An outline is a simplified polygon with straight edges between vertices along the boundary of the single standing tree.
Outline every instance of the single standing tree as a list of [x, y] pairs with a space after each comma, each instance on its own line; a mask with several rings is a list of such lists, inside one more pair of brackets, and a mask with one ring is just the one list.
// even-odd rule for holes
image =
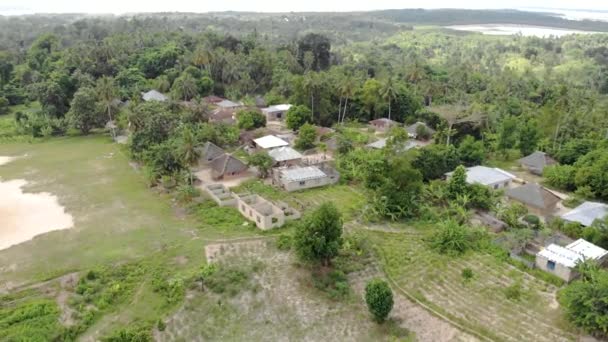
[[365, 291], [365, 299], [369, 310], [376, 322], [381, 323], [385, 321], [392, 309], [394, 303], [393, 298], [393, 294], [391, 289], [386, 281], [379, 279], [373, 279], [366, 284]]
[[298, 137], [295, 143], [295, 146], [300, 149], [308, 149], [313, 147], [316, 139], [316, 129], [310, 124], [307, 123], [300, 127], [298, 134]]
[[297, 105], [291, 107], [286, 114], [286, 124], [288, 128], [293, 130], [297, 130], [306, 123], [310, 122], [311, 113], [310, 109], [305, 106], [301, 105]]
[[393, 81], [392, 77], [389, 77], [385, 82], [382, 87], [381, 93], [382, 97], [386, 102], [387, 100], [388, 108], [388, 118], [390, 121], [391, 117], [391, 104], [393, 100], [397, 97], [397, 91]]
[[257, 167], [258, 171], [261, 178], [266, 178], [269, 174], [269, 172], [273, 165], [273, 159], [269, 156], [267, 152], [263, 151], [256, 153], [249, 156], [248, 165]]
[[103, 121], [98, 105], [96, 91], [92, 88], [84, 87], [79, 89], [74, 95], [74, 97], [71, 103], [71, 107], [66, 116], [69, 122], [72, 127], [80, 130], [82, 134], [88, 134], [90, 130], [96, 127], [100, 127], [102, 125]]
[[198, 91], [198, 87], [195, 79], [188, 73], [184, 73], [175, 80], [171, 89], [175, 99], [179, 98], [184, 101], [188, 101], [197, 95]]
[[100, 98], [101, 102], [105, 109], [107, 113], [109, 122], [112, 123], [111, 128], [111, 133], [114, 140], [116, 136], [115, 129], [115, 124], [112, 117], [112, 109], [113, 102], [117, 97], [117, 89], [115, 85], [114, 79], [110, 77], [104, 76], [97, 81], [97, 91]]
[[294, 238], [294, 246], [300, 258], [307, 261], [315, 262], [319, 262], [326, 266], [328, 266], [333, 258], [338, 255], [339, 250], [343, 243], [342, 236], [343, 224], [341, 215], [333, 203], [325, 202], [313, 212], [304, 218], [296, 231]]

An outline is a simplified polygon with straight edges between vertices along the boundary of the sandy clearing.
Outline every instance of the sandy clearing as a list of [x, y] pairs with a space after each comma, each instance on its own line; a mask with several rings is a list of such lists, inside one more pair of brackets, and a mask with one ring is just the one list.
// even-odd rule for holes
[[24, 193], [22, 188], [28, 183], [24, 180], [12, 180], [8, 181], [0, 181], [0, 250], [30, 240], [36, 236], [52, 231], [66, 229], [73, 227], [73, 219], [58, 202], [58, 198], [52, 194], [44, 192], [40, 193]]
[[4, 156], [0, 156], [0, 166], [8, 163], [16, 159], [18, 157]]

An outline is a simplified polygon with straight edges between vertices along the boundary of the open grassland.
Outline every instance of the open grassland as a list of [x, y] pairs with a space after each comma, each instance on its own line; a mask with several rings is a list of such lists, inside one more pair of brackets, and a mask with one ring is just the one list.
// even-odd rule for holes
[[272, 240], [260, 240], [251, 242], [208, 245], [208, 254], [213, 254], [216, 262], [223, 268], [236, 268], [242, 276], [224, 284], [213, 286], [203, 292], [196, 288], [190, 291], [183, 307], [167, 320], [166, 330], [156, 333], [157, 340], [162, 341], [275, 341], [293, 340], [316, 341], [325, 340], [356, 341], [411, 340], [411, 334], [396, 324], [377, 325], [371, 321], [359, 291], [346, 300], [332, 300], [311, 285], [310, 271], [306, 267], [297, 266], [291, 253], [277, 250]]
[[[367, 230], [367, 235], [376, 248], [387, 275], [392, 278], [399, 287], [430, 307], [460, 324], [475, 331], [492, 340], [503, 341], [561, 341], [576, 340], [576, 335], [563, 319], [555, 297], [558, 288], [513, 267], [507, 263], [487, 254], [472, 252], [460, 257], [441, 255], [430, 249], [425, 239], [434, 229], [430, 227], [413, 228], [409, 226], [396, 225], [390, 228], [396, 232]], [[463, 279], [462, 272], [466, 267], [473, 271], [473, 278], [469, 280]]]
[[174, 246], [178, 246], [194, 239], [210, 240], [240, 236], [250, 236], [258, 233], [253, 229], [242, 226], [243, 220], [234, 226], [209, 227], [186, 215], [181, 215], [169, 197], [147, 188], [142, 175], [130, 166], [128, 158], [119, 146], [111, 143], [109, 138], [101, 136], [53, 139], [43, 143], [30, 144], [16, 143], [0, 145], [0, 155], [25, 156], [0, 167], [0, 178], [5, 179], [24, 179], [30, 183], [24, 189], [29, 192], [49, 192], [57, 196], [61, 205], [74, 217], [75, 228], [53, 232], [0, 252], [0, 288], [46, 279], [72, 271], [86, 269], [96, 265], [141, 258]]

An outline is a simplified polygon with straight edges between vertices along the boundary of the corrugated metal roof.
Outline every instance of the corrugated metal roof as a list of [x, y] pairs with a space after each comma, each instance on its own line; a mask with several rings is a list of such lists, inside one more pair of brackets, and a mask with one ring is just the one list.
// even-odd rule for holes
[[327, 176], [326, 174], [317, 167], [309, 166], [310, 167], [305, 167], [285, 169], [281, 171], [281, 178], [289, 182], [298, 181], [302, 181], [323, 178]]
[[529, 183], [518, 187], [506, 190], [506, 195], [522, 203], [542, 209], [548, 209], [554, 207], [560, 200], [560, 198], [540, 185], [533, 183]]
[[292, 106], [291, 104], [278, 104], [280, 105], [275, 105], [264, 108], [261, 110], [265, 113], [282, 112], [288, 111]]
[[581, 255], [586, 259], [598, 260], [605, 256], [608, 252], [604, 249], [589, 242], [583, 239], [579, 239], [566, 246], [566, 248], [575, 252]]
[[525, 157], [518, 160], [520, 164], [541, 172], [546, 166], [555, 164], [557, 162], [543, 152], [539, 151], [536, 151], [531, 154]]
[[284, 146], [286, 147], [281, 147], [270, 150], [268, 153], [274, 160], [278, 162], [298, 159], [302, 158], [302, 156], [299, 152], [288, 146]]
[[584, 202], [584, 203], [567, 213], [561, 216], [562, 219], [573, 222], [577, 222], [585, 226], [590, 226], [594, 220], [598, 219], [602, 219], [608, 215], [608, 205], [603, 203], [595, 202]]
[[289, 145], [287, 142], [273, 135], [268, 135], [254, 140], [255, 144], [264, 149], [274, 148]]
[[608, 254], [608, 251], [583, 239], [580, 239], [564, 247], [555, 244], [551, 244], [540, 251], [538, 255], [565, 266], [571, 268], [575, 267], [577, 263], [587, 260], [596, 260], [600, 259]]
[[387, 138], [383, 138], [381, 139], [376, 141], [372, 143], [366, 145], [366, 147], [377, 149], [381, 149], [385, 147], [387, 143]]
[[570, 268], [574, 267], [578, 262], [582, 261], [583, 257], [579, 254], [574, 251], [568, 249], [564, 247], [555, 244], [551, 244], [542, 250], [537, 254], [547, 259], [555, 262]]
[[[475, 166], [467, 168], [467, 183], [473, 184], [474, 183], [478, 183], [484, 185], [490, 185], [509, 181], [516, 178], [513, 174], [498, 168], [492, 168], [484, 166]], [[450, 172], [445, 174], [450, 177], [454, 172]]]
[[144, 101], [158, 101], [162, 102], [167, 100], [168, 98], [167, 96], [161, 93], [156, 90], [151, 90], [147, 92], [142, 94], [142, 97]]
[[232, 101], [224, 99], [224, 100], [221, 101], [216, 103], [217, 106], [223, 108], [231, 108], [240, 107], [241, 105]]

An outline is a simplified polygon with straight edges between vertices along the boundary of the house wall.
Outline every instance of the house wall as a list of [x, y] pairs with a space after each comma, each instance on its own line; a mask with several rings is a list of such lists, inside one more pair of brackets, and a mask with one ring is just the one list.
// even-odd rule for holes
[[212, 179], [217, 180], [226, 180], [238, 178], [243, 176], [247, 173], [247, 169], [240, 172], [234, 173], [230, 173], [220, 174], [213, 170], [212, 169], [211, 176], [212, 174]]
[[512, 182], [512, 180], [508, 180], [508, 181], [493, 183], [485, 185], [495, 190], [500, 189], [505, 189], [510, 187]]
[[337, 176], [333, 178], [329, 177], [326, 177], [299, 182], [299, 181], [290, 182], [286, 182], [283, 180], [281, 180], [282, 185], [285, 190], [289, 192], [299, 190], [312, 188], [319, 187], [331, 184], [335, 184], [339, 179]]
[[285, 222], [285, 217], [281, 209], [277, 207], [273, 206], [273, 214], [266, 216], [260, 213], [254, 208], [243, 200], [239, 198], [237, 202], [237, 207], [240, 213], [245, 217], [250, 220], [254, 222], [258, 228], [264, 230], [268, 230], [277, 227], [281, 227]]
[[296, 166], [300, 164], [302, 160], [302, 158], [299, 158], [295, 159], [289, 160], [277, 162], [275, 163], [275, 167], [278, 166], [278, 167], [283, 166]]
[[556, 262], [554, 270], [548, 268], [548, 264], [549, 260], [546, 258], [539, 255], [536, 255], [535, 263], [536, 267], [542, 270], [555, 275], [568, 282], [575, 278], [577, 276], [576, 272], [569, 268], [561, 264], [557, 263]]
[[285, 111], [277, 111], [275, 112], [268, 112], [266, 113], [266, 117], [267, 121], [282, 121], [285, 119], [286, 113]]

